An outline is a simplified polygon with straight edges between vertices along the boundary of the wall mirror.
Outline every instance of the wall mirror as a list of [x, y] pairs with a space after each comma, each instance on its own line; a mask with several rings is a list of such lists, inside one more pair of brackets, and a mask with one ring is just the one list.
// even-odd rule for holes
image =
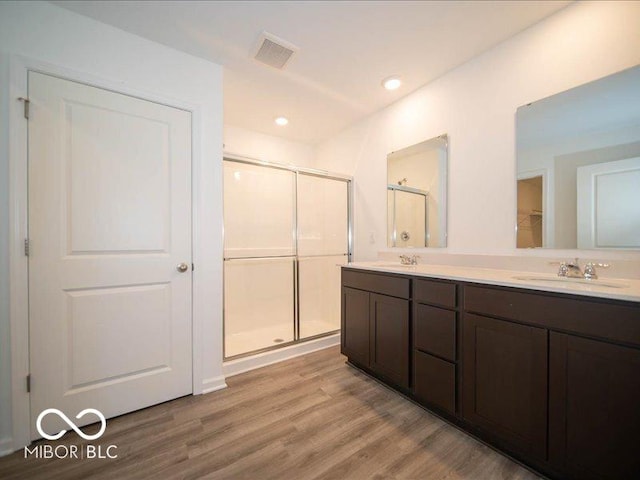
[[516, 115], [517, 175], [517, 248], [596, 249], [640, 249], [640, 66], [635, 67], [518, 108]]
[[387, 230], [387, 243], [389, 247], [445, 247], [447, 238], [446, 221], [448, 135], [442, 135], [415, 145], [390, 153], [387, 157], [387, 197], [388, 201]]

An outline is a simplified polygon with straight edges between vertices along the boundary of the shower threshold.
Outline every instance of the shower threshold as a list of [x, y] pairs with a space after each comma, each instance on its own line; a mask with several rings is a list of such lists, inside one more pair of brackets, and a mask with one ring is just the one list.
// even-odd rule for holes
[[327, 335], [336, 333], [339, 327], [333, 323], [319, 320], [314, 320], [310, 321], [305, 321], [301, 328], [301, 338], [298, 342], [294, 341], [292, 323], [287, 323], [277, 324], [245, 331], [225, 335], [225, 360], [251, 355], [264, 351], [286, 346]]

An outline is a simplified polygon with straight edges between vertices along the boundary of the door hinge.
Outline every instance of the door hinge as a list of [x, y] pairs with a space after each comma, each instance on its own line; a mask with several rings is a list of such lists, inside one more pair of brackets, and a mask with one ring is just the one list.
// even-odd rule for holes
[[30, 100], [26, 98], [22, 97], [19, 97], [19, 101], [23, 102], [24, 113], [24, 117], [25, 119], [29, 119], [30, 109]]
[[31, 391], [31, 376], [29, 373], [26, 378], [26, 385], [27, 393], [30, 393]]
[[30, 244], [29, 239], [25, 239], [24, 242], [24, 255], [28, 257], [30, 253]]
[[191, 265], [192, 269], [193, 272], [195, 270], [195, 266], [193, 262]]

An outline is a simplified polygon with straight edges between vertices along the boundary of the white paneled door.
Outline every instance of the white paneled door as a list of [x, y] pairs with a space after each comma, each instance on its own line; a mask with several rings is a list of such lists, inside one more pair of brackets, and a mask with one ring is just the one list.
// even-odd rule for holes
[[[73, 420], [85, 408], [94, 408], [111, 417], [192, 393], [191, 264], [191, 116], [190, 112], [38, 73], [29, 72], [30, 117], [29, 122], [29, 289], [32, 438], [39, 437], [34, 422], [43, 409], [58, 408]], [[46, 415], [43, 428], [52, 434], [69, 427], [54, 415]], [[77, 424], [96, 422], [97, 418], [86, 414]]]
[[640, 184], [640, 157], [590, 165], [577, 168], [577, 245], [580, 249], [603, 248], [640, 248], [640, 195], [638, 191]]

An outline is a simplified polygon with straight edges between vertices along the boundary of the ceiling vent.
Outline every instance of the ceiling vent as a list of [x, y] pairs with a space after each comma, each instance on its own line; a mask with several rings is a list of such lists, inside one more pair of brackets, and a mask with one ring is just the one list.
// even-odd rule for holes
[[292, 57], [299, 49], [299, 48], [286, 41], [275, 36], [267, 32], [262, 32], [259, 38], [256, 46], [254, 50], [254, 58], [258, 61], [277, 69], [283, 69]]

